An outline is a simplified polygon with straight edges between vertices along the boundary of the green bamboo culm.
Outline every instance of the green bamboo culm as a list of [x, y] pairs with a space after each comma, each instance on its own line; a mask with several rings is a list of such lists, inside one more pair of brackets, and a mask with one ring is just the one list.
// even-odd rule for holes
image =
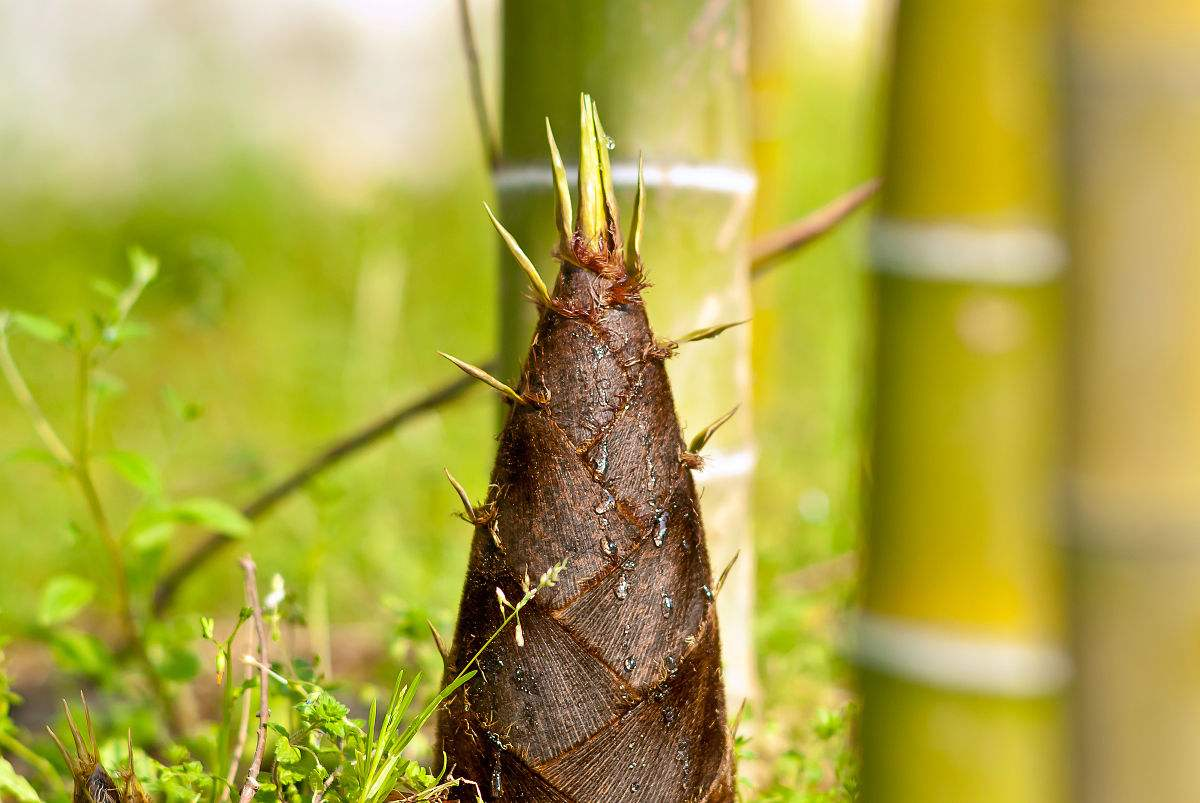
[[876, 271], [875, 424], [866, 574], [856, 645], [864, 703], [862, 732], [864, 799], [873, 803], [920, 800], [926, 803], [1050, 803], [1066, 799], [1061, 697], [1069, 666], [1063, 643], [1062, 593], [1054, 495], [1059, 466], [1060, 280], [1066, 253], [1058, 233], [1053, 13], [1050, 0], [908, 0], [898, 6], [881, 212], [872, 229], [872, 260]]
[[[537, 0], [514, 0], [503, 5], [501, 158], [494, 174], [500, 219], [544, 273], [561, 234], [544, 222], [554, 216], [554, 192], [546, 157], [546, 116], [556, 133], [578, 130], [579, 110], [574, 100], [583, 89], [591, 93], [615, 146], [612, 181], [622, 209], [631, 210], [638, 150], [644, 153], [648, 213], [645, 261], [654, 267], [650, 281], [665, 290], [646, 295], [649, 312], [660, 335], [674, 338], [702, 327], [749, 319], [748, 231], [755, 181], [750, 165], [746, 11], [743, 0], [713, 6], [686, 0], [599, 0], [587, 3], [548, 3]], [[714, 565], [720, 569], [741, 550], [719, 602], [723, 617], [743, 624], [724, 638], [726, 685], [733, 706], [754, 693], [752, 636], [753, 558], [749, 491], [755, 457], [750, 406], [749, 326], [741, 326], [714, 339], [681, 347], [668, 366], [684, 426], [689, 435], [738, 404], [740, 410], [709, 445], [706, 470], [697, 473]], [[516, 378], [536, 321], [527, 284], [519, 272], [501, 269], [501, 378]], [[571, 185], [575, 181], [579, 150], [574, 137], [561, 136], [557, 142]]]
[[1073, 720], [1077, 759], [1076, 799], [1087, 803], [1181, 803], [1200, 799], [1195, 760], [1200, 753], [1200, 666], [1195, 658], [1200, 617], [1200, 309], [1200, 91], [1200, 5], [1192, 0], [1156, 0], [1138, 4], [1079, 0], [1067, 3], [1068, 99], [1067, 147], [1072, 191], [1068, 213], [1073, 259], [1070, 303], [1073, 398], [1068, 479], [1077, 679]]

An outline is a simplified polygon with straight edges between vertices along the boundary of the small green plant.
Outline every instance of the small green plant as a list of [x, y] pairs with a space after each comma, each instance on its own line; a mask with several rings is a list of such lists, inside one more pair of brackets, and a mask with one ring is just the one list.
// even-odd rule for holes
[[[105, 369], [110, 356], [149, 329], [130, 318], [136, 304], [158, 273], [158, 261], [136, 248], [129, 253], [130, 281], [123, 287], [94, 283], [105, 304], [81, 322], [61, 324], [28, 312], [0, 311], [0, 369], [41, 444], [11, 456], [45, 464], [77, 490], [83, 517], [70, 525], [77, 536], [101, 548], [107, 560], [90, 573], [60, 573], [46, 582], [37, 605], [36, 622], [25, 633], [49, 646], [61, 670], [113, 698], [107, 709], [133, 724], [139, 736], [93, 717], [85, 701], [82, 720], [63, 703], [69, 741], [49, 732], [60, 753], [12, 721], [9, 710], [21, 700], [9, 688], [0, 651], [0, 799], [64, 800], [64, 778], [75, 779], [75, 801], [138, 803], [149, 800], [224, 803], [238, 796], [242, 801], [381, 803], [386, 800], [440, 800], [463, 784], [443, 758], [438, 768], [420, 759], [415, 741], [419, 732], [452, 695], [475, 677], [476, 654], [417, 710], [422, 674], [400, 672], [385, 707], [372, 702], [365, 717], [356, 717], [334, 694], [345, 685], [322, 676], [319, 663], [289, 656], [268, 660], [269, 643], [283, 644], [282, 629], [304, 624], [296, 600], [277, 575], [261, 605], [252, 563], [247, 558], [247, 603], [220, 637], [216, 619], [202, 616], [198, 629], [185, 621], [153, 618], [148, 599], [163, 551], [181, 525], [199, 526], [234, 536], [246, 535], [251, 525], [240, 512], [214, 497], [173, 498], [159, 466], [146, 454], [98, 446], [97, 427], [105, 405], [123, 385]], [[75, 366], [74, 438], [68, 440], [43, 409], [13, 355], [14, 336], [66, 351]], [[201, 673], [200, 643], [214, 650], [213, 675], [220, 690], [212, 722], [187, 719], [179, 692]], [[104, 600], [117, 612], [118, 643], [109, 645], [72, 623]], [[554, 586], [565, 564], [556, 564], [512, 604], [486, 647], [542, 589]], [[168, 390], [164, 397], [179, 422], [195, 421], [202, 410]], [[248, 623], [253, 623], [258, 657], [237, 653]], [[108, 472], [128, 486], [108, 499], [102, 491], [112, 485], [100, 472]], [[257, 739], [250, 727], [255, 699], [260, 710]]]
[[[109, 358], [126, 344], [149, 333], [148, 327], [130, 318], [137, 303], [159, 272], [158, 260], [136, 247], [128, 253], [130, 278], [123, 288], [99, 279], [92, 284], [103, 303], [83, 320], [62, 324], [28, 312], [0, 311], [0, 371], [29, 420], [42, 446], [25, 450], [18, 456], [45, 463], [76, 487], [85, 517], [69, 522], [76, 537], [97, 543], [107, 558], [100, 581], [65, 572], [52, 578], [45, 584], [38, 606], [37, 629], [29, 635], [48, 643], [63, 670], [103, 683], [116, 684], [121, 669], [129, 665], [140, 679], [140, 688], [156, 701], [170, 732], [179, 735], [186, 726], [177, 707], [172, 684], [193, 678], [199, 666], [188, 632], [167, 626], [148, 626], [136, 588], [152, 573], [157, 559], [179, 525], [204, 525], [243, 535], [251, 529], [248, 521], [237, 511], [218, 499], [206, 497], [174, 499], [166, 492], [161, 471], [149, 457], [131, 450], [97, 448], [97, 420], [105, 403], [121, 392], [122, 382], [104, 369]], [[74, 434], [69, 441], [44, 412], [19, 367], [9, 340], [14, 333], [66, 350], [74, 364]], [[118, 618], [120, 643], [115, 651], [83, 631], [70, 628], [69, 623], [92, 604], [101, 590], [111, 593]], [[117, 506], [103, 496], [97, 470], [109, 471], [129, 485], [137, 500], [118, 521], [111, 513]], [[184, 421], [195, 417], [195, 407], [178, 401], [174, 407]]]

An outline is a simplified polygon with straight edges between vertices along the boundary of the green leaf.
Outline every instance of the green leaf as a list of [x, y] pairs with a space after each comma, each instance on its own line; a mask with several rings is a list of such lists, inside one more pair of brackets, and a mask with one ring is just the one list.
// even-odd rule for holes
[[145, 553], [163, 546], [170, 540], [176, 526], [176, 521], [145, 521], [131, 527], [129, 531], [129, 541], [134, 550], [141, 553]]
[[90, 285], [94, 291], [107, 298], [114, 301], [119, 298], [121, 291], [114, 283], [106, 279], [97, 277], [91, 281]]
[[159, 259], [136, 245], [128, 250], [128, 259], [132, 275], [136, 282], [143, 285], [147, 284], [157, 276], [159, 269]]
[[55, 660], [65, 671], [95, 677], [104, 677], [112, 666], [112, 658], [103, 643], [93, 636], [70, 628], [58, 627], [50, 634], [50, 644]]
[[0, 799], [14, 798], [21, 803], [40, 803], [39, 796], [26, 779], [19, 775], [7, 760], [0, 756]]
[[122, 396], [126, 391], [126, 383], [117, 376], [104, 370], [94, 369], [92, 373], [92, 389], [97, 401], [104, 402]]
[[157, 496], [162, 492], [162, 482], [157, 466], [148, 458], [136, 452], [119, 450], [115, 450], [98, 455], [111, 465], [117, 473], [134, 487], [148, 495]]
[[15, 311], [11, 313], [10, 322], [25, 334], [40, 340], [53, 343], [67, 343], [69, 339], [67, 330], [58, 324], [44, 317], [25, 312]]
[[39, 604], [38, 619], [42, 625], [49, 626], [68, 621], [80, 612], [92, 599], [95, 593], [95, 585], [91, 582], [75, 575], [63, 574], [50, 579], [43, 590]]
[[300, 761], [301, 755], [300, 750], [285, 739], [279, 739], [276, 743], [275, 756], [277, 764], [294, 764]]
[[184, 682], [191, 680], [199, 674], [201, 667], [201, 663], [197, 655], [191, 650], [179, 645], [168, 645], [164, 655], [155, 665], [157, 673], [166, 680]]
[[195, 420], [203, 414], [203, 406], [199, 403], [186, 400], [176, 391], [168, 385], [163, 391], [163, 399], [178, 419], [183, 422], [190, 422]]
[[152, 330], [150, 326], [141, 322], [125, 320], [119, 324], [105, 326], [101, 332], [101, 339], [106, 345], [115, 346], [131, 340], [148, 336]]
[[57, 468], [63, 468], [63, 464], [51, 453], [47, 450], [34, 447], [24, 447], [0, 454], [0, 463], [7, 462], [21, 462], [42, 463]]
[[199, 525], [211, 528], [230, 536], [239, 537], [247, 535], [252, 527], [251, 523], [236, 509], [224, 502], [213, 498], [199, 497], [180, 502], [168, 509], [167, 514], [170, 519], [182, 523]]

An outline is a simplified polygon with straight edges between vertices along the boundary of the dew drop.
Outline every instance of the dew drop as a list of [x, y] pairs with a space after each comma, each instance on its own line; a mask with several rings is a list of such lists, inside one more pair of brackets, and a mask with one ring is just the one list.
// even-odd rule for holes
[[624, 661], [624, 667], [627, 672], [632, 672], [636, 666], [637, 663], [635, 658], [632, 656], [628, 656]]
[[669, 618], [673, 610], [673, 598], [668, 594], [663, 592], [662, 596], [663, 618]]
[[677, 665], [677, 661], [675, 657], [670, 655], [664, 656], [664, 661], [668, 674], [672, 675], [676, 673], [678, 668]]
[[667, 532], [667, 511], [659, 511], [655, 517], [655, 530], [653, 542], [656, 547], [662, 547], [664, 543]]
[[500, 769], [498, 765], [493, 770], [491, 778], [491, 790], [494, 797], [502, 794], [502, 786]]
[[640, 788], [640, 782], [635, 781], [630, 784], [629, 791], [635, 794], [639, 792]]
[[675, 724], [677, 717], [676, 709], [672, 707], [667, 707], [662, 710], [662, 712], [664, 723], [669, 729]]
[[622, 568], [626, 570], [633, 570], [637, 566], [635, 558], [628, 558], [622, 563]]
[[607, 150], [614, 150], [616, 146], [615, 140], [610, 136], [607, 135], [606, 134], [604, 144]]
[[618, 583], [614, 592], [617, 599], [622, 601], [626, 599], [628, 595], [629, 586], [627, 576], [623, 573], [619, 579]]
[[605, 537], [602, 548], [605, 555], [614, 556], [617, 551], [617, 546], [614, 540], [610, 537]]
[[714, 599], [713, 593], [708, 585], [703, 585], [701, 590], [707, 602], [712, 603]]
[[602, 477], [606, 474], [608, 460], [608, 452], [606, 443], [601, 443], [593, 463], [596, 474]]
[[615, 499], [611, 493], [605, 490], [605, 498], [594, 507], [594, 512], [598, 514], [604, 514], [611, 510], [615, 507]]

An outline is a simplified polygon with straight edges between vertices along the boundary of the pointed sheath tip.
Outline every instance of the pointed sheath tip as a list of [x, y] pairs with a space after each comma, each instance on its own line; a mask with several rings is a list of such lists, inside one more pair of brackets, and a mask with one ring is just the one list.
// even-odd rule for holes
[[427, 619], [427, 625], [439, 654], [441, 656], [444, 666], [449, 666], [450, 653], [440, 633], [430, 619]]
[[573, 210], [569, 186], [563, 161], [555, 140], [549, 118], [545, 117], [545, 124], [548, 143], [550, 151], [555, 192], [555, 217], [560, 239], [559, 249], [565, 252], [569, 247], [572, 239], [573, 229]]
[[549, 292], [540, 274], [514, 238], [500, 222], [486, 202], [483, 205], [491, 221], [520, 267], [525, 274], [537, 301], [544, 306], [548, 306], [550, 302]]
[[446, 477], [462, 503], [467, 520], [474, 522], [475, 516], [475, 510], [464, 487], [451, 473], [448, 468], [443, 468]]
[[75, 747], [77, 755], [82, 758], [87, 752], [81, 734], [75, 721], [73, 715], [64, 697], [61, 702], [66, 716], [67, 722]]
[[642, 259], [641, 248], [645, 209], [644, 155], [639, 151], [637, 181], [628, 244], [627, 270], [636, 278], [640, 279], [642, 274]]
[[437, 353], [452, 363], [466, 374], [488, 385], [505, 397], [518, 404], [526, 404], [527, 402], [519, 393], [484, 370], [444, 352], [438, 351]]
[[741, 405], [735, 405], [732, 409], [701, 430], [691, 441], [688, 446], [688, 451], [695, 454], [700, 452], [707, 444], [719, 428], [732, 418]]
[[719, 595], [724, 586], [729, 575], [740, 556], [740, 548], [734, 554], [722, 571], [715, 586], [714, 594]]
[[579, 171], [578, 179], [579, 199], [577, 228], [587, 243], [593, 245], [605, 232], [605, 208], [600, 170], [597, 135], [591, 97], [586, 94], [581, 94], [580, 125], [581, 129]]
[[593, 100], [592, 105], [592, 113], [593, 123], [596, 133], [596, 144], [600, 183], [603, 195], [605, 218], [604, 222], [606, 231], [611, 231], [617, 241], [613, 244], [614, 248], [620, 249], [619, 211], [613, 182], [611, 164], [609, 153], [611, 141], [602, 124], [597, 104]]
[[751, 320], [748, 318], [739, 321], [729, 322], [695, 330], [686, 334], [674, 341], [675, 343], [679, 344], [704, 340], [713, 338], [731, 329], [747, 323]]

